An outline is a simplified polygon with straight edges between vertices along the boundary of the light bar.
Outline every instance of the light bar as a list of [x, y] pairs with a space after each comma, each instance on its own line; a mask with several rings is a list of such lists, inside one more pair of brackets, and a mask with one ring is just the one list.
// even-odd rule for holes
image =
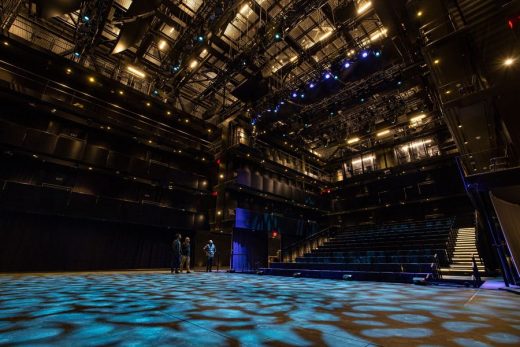
[[127, 66], [127, 70], [131, 73], [138, 77], [143, 78], [147, 77], [146, 76], [146, 75], [143, 71], [132, 66]]
[[350, 139], [346, 141], [348, 142], [346, 143], [350, 144], [357, 143], [359, 140], [359, 138], [357, 137], [353, 138]]
[[390, 130], [386, 129], [388, 130], [384, 130], [378, 133], [377, 134], [378, 137], [381, 137], [386, 135], [390, 133]]
[[432, 140], [430, 139], [426, 139], [428, 140], [413, 142], [408, 144], [401, 147], [402, 150], [407, 150], [405, 149], [412, 148], [419, 147], [419, 146], [428, 144], [432, 142]]
[[372, 156], [368, 157], [364, 157], [366, 158], [356, 160], [351, 162], [353, 164], [357, 164], [361, 163], [361, 161], [365, 162], [366, 161], [371, 161], [375, 159], [375, 156]]
[[365, 12], [372, 6], [372, 2], [371, 1], [367, 1], [360, 6], [357, 11], [357, 14], [361, 14]]
[[370, 36], [370, 41], [375, 41], [383, 37], [386, 37], [388, 30], [389, 29], [383, 28], [374, 33]]
[[421, 114], [411, 118], [410, 121], [412, 123], [418, 122], [419, 121], [425, 118], [426, 116], [425, 114]]

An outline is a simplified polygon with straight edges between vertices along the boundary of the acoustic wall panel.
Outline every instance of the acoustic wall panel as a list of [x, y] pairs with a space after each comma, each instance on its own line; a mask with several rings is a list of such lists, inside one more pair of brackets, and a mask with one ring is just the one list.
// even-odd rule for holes
[[80, 160], [83, 156], [85, 147], [85, 143], [84, 141], [68, 137], [60, 136], [59, 135], [54, 153], [58, 157], [65, 158], [63, 159]]
[[22, 145], [26, 135], [26, 128], [18, 125], [0, 120], [0, 142], [2, 143], [20, 147]]
[[27, 135], [24, 142], [24, 147], [29, 150], [35, 152], [49, 154], [53, 154], [56, 147], [57, 141], [57, 136], [53, 134], [42, 131], [35, 129], [27, 129]]
[[102, 147], [91, 145], [87, 145], [85, 151], [84, 160], [88, 163], [97, 166], [101, 167], [105, 167], [106, 165], [109, 152], [108, 149]]

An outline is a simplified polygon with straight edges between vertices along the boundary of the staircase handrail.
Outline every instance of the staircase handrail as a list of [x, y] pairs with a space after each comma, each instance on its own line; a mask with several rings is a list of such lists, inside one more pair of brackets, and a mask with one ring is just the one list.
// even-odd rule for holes
[[290, 245], [286, 247], [281, 250], [281, 261], [284, 261], [285, 257], [285, 254], [287, 254], [289, 250], [293, 250], [294, 249], [305, 245], [305, 244], [325, 236], [329, 237], [332, 236], [331, 229], [337, 227], [335, 226], [329, 226], [315, 233], [310, 235], [303, 239], [293, 243]]

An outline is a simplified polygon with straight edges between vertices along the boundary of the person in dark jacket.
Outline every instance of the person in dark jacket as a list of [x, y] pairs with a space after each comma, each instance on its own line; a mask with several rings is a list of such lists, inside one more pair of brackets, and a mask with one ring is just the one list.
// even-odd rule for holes
[[186, 267], [186, 271], [187, 273], [191, 273], [190, 268], [190, 257], [191, 253], [190, 238], [186, 237], [184, 242], [182, 244], [182, 256], [181, 260], [180, 271], [182, 272], [183, 268]]
[[180, 264], [181, 260], [182, 250], [180, 239], [181, 241], [181, 235], [176, 233], [174, 241], [172, 243], [172, 254], [171, 271], [172, 275], [175, 271], [176, 274], [179, 273]]
[[212, 240], [209, 240], [208, 244], [204, 246], [203, 250], [206, 252], [207, 258], [207, 263], [206, 272], [212, 272], [213, 260], [216, 253], [216, 247]]

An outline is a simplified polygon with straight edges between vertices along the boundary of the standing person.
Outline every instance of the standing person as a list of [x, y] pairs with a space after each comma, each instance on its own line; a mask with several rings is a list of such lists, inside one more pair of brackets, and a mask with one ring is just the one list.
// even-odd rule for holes
[[190, 267], [190, 257], [191, 253], [190, 242], [190, 238], [186, 237], [184, 242], [182, 244], [182, 255], [180, 269], [181, 273], [185, 265], [186, 268], [186, 272], [191, 274]]
[[216, 247], [212, 240], [209, 240], [208, 244], [205, 245], [203, 249], [204, 250], [205, 250], [207, 257], [207, 263], [206, 272], [210, 272], [212, 271], [213, 261], [216, 251]]
[[174, 241], [172, 243], [172, 254], [171, 271], [172, 275], [175, 271], [176, 274], [179, 273], [179, 269], [181, 260], [181, 254], [182, 250], [181, 245], [180, 239], [181, 241], [181, 235], [176, 233]]

